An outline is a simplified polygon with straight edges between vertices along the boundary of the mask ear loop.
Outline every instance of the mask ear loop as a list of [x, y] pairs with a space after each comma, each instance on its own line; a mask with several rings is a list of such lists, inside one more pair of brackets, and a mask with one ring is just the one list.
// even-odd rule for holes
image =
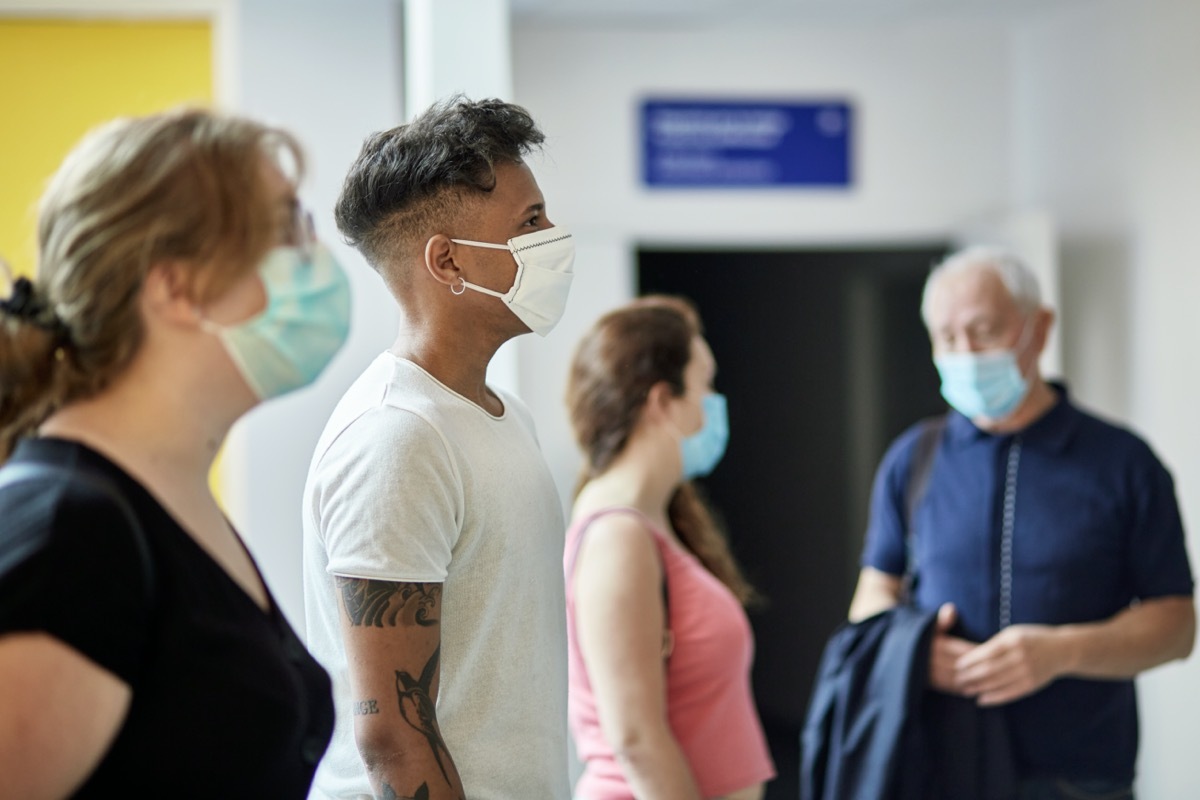
[[451, 285], [450, 290], [453, 295], [460, 296], [466, 292], [467, 288], [465, 280], [460, 275], [457, 291], [454, 285]]

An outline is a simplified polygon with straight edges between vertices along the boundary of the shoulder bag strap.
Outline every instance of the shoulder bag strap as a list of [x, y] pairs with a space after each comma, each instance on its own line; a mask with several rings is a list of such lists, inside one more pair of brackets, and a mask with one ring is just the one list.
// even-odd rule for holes
[[947, 421], [946, 414], [923, 420], [915, 445], [905, 489], [906, 558], [906, 570], [902, 585], [905, 598], [910, 600], [917, 581], [917, 570], [915, 550], [916, 510], [927, 491], [938, 448], [943, 437]]

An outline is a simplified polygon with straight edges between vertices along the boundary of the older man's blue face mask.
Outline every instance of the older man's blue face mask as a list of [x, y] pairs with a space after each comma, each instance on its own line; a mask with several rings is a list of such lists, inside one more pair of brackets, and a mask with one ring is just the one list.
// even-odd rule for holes
[[976, 352], [948, 353], [935, 356], [934, 361], [941, 380], [941, 394], [951, 406], [969, 419], [982, 417], [992, 420], [1004, 419], [1017, 410], [1029, 392], [1030, 383], [1019, 367], [1020, 356], [1027, 345], [1034, 318], [1032, 314], [1024, 324], [1020, 338], [1014, 347]]

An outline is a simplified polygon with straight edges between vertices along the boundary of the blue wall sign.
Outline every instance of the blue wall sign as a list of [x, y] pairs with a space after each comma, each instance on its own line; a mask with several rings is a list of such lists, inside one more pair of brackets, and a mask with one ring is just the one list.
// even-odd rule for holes
[[775, 102], [664, 100], [644, 100], [641, 111], [643, 183], [653, 187], [849, 187], [852, 178], [851, 160], [854, 112], [848, 102]]

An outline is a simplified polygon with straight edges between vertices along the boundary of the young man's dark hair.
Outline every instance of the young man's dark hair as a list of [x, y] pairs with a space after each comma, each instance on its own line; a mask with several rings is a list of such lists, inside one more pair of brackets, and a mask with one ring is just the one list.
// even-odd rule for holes
[[443, 232], [471, 209], [478, 198], [495, 188], [495, 164], [518, 162], [545, 139], [525, 108], [495, 99], [472, 101], [459, 94], [436, 103], [410, 123], [370, 135], [345, 179], [335, 210], [335, 220], [346, 241], [360, 250], [373, 268], [390, 283], [401, 276], [389, 267], [397, 258], [411, 255], [432, 233]]

